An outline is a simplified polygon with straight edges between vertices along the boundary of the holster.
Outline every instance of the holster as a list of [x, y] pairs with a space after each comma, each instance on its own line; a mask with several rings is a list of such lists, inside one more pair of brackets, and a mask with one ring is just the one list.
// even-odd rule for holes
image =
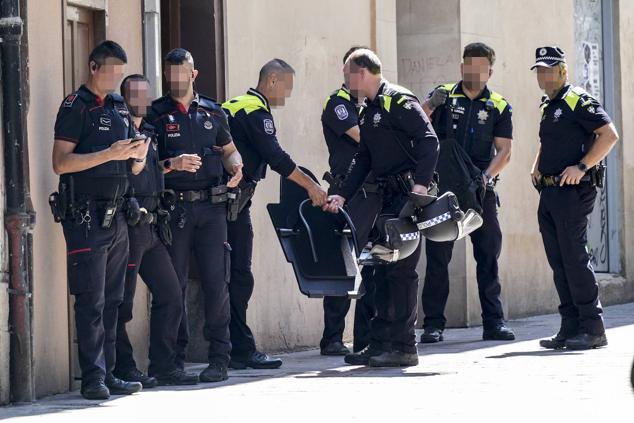
[[171, 246], [172, 242], [172, 236], [171, 229], [169, 224], [170, 220], [170, 214], [166, 209], [158, 208], [157, 211], [157, 228], [159, 237], [163, 243], [167, 246]]
[[238, 217], [240, 204], [240, 200], [242, 195], [242, 191], [239, 187], [235, 187], [230, 189], [227, 194], [227, 221], [232, 222], [236, 221]]

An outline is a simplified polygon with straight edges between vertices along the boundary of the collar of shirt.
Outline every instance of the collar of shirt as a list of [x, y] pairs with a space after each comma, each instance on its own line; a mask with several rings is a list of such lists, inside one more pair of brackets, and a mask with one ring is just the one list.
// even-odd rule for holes
[[350, 95], [350, 101], [355, 104], [359, 103], [358, 102], [358, 99], [354, 96], [346, 85], [347, 84], [343, 83], [341, 89], [344, 91], [349, 95]]
[[[173, 98], [170, 94], [168, 97], [171, 102], [175, 105], [179, 112], [183, 114], [187, 114], [188, 110], [183, 103], [181, 103]], [[197, 92], [194, 92], [194, 96], [190, 105], [190, 107], [193, 105], [197, 105], [199, 102], [199, 96]]]
[[268, 99], [262, 93], [257, 90], [253, 88], [250, 88], [247, 92], [248, 95], [252, 95], [258, 97], [264, 104], [268, 112], [269, 110], [270, 112], [270, 107]]
[[81, 91], [87, 94], [90, 98], [97, 106], [102, 107], [104, 106], [104, 98], [100, 97], [95, 94], [84, 84], [82, 84], [79, 89], [78, 91]]
[[385, 79], [381, 79], [379, 87], [377, 93], [372, 101], [369, 101], [368, 97], [367, 99], [366, 97], [365, 104], [367, 105], [371, 105], [373, 104], [380, 105], [380, 97], [384, 92], [387, 87], [388, 83], [389, 82]]
[[[485, 86], [481, 93], [477, 97], [472, 100], [475, 101], [485, 98], [487, 99], [490, 98], [490, 91], [486, 85]], [[459, 94], [465, 96], [468, 100], [469, 98], [464, 91], [463, 86], [463, 81], [460, 81], [456, 86], [455, 91], [454, 89], [454, 94]]]
[[564, 99], [572, 87], [572, 85], [567, 83], [566, 83], [562, 88], [552, 100], [548, 100], [549, 103], [552, 102]]

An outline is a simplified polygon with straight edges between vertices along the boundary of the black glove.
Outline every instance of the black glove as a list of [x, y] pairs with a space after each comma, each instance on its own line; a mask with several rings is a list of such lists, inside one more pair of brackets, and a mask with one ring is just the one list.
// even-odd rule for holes
[[445, 88], [437, 88], [432, 94], [425, 102], [431, 109], [435, 109], [445, 103], [448, 97], [449, 93]]

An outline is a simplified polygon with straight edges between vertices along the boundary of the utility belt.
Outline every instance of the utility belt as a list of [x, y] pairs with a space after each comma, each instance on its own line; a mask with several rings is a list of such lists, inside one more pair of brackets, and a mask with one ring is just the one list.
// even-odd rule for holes
[[[379, 187], [380, 192], [385, 193], [410, 195], [415, 184], [414, 177], [414, 173], [411, 171], [406, 171], [395, 175], [390, 175], [382, 177], [376, 178], [377, 183]], [[434, 173], [432, 181], [428, 187], [428, 195], [436, 196], [438, 193], [438, 174]]]
[[221, 185], [205, 190], [198, 190], [180, 191], [168, 189], [163, 192], [163, 203], [173, 211], [177, 202], [209, 202], [212, 204], [218, 204], [227, 203], [227, 221], [235, 221], [242, 210], [253, 195], [255, 188], [255, 182], [252, 187], [246, 186], [244, 190], [238, 187], [230, 188], [225, 185]]
[[[329, 172], [325, 172], [322, 178], [324, 181], [328, 182], [331, 188], [336, 188], [338, 189], [342, 187], [345, 175], [338, 174], [334, 175]], [[372, 181], [365, 181], [362, 186], [361, 191], [367, 198], [367, 194], [381, 194], [381, 186], [379, 182], [374, 180]]]
[[124, 207], [127, 224], [132, 227], [151, 226], [155, 228], [158, 232], [159, 237], [165, 245], [171, 245], [172, 239], [171, 229], [169, 223], [171, 217], [169, 211], [159, 205], [160, 201], [157, 193], [153, 201], [147, 201], [149, 197], [143, 197], [142, 201], [145, 205], [150, 204], [156, 204], [157, 207], [148, 209], [144, 207], [140, 207], [138, 200], [134, 197], [130, 197], [126, 199], [126, 203]]
[[99, 224], [103, 229], [110, 229], [117, 213], [123, 210], [124, 205], [126, 201], [122, 196], [111, 200], [97, 200], [82, 196], [74, 201], [67, 197], [68, 193], [58, 192], [54, 192], [49, 197], [49, 203], [53, 217], [56, 222], [72, 222], [78, 225], [86, 225], [88, 230], [93, 222], [93, 213], [96, 212]]
[[[580, 184], [589, 185], [593, 187], [602, 188], [604, 187], [606, 167], [603, 163], [600, 163], [589, 170], [581, 179]], [[541, 175], [537, 184], [534, 184], [536, 189], [540, 192], [544, 187], [560, 187], [561, 179], [560, 175]]]
[[227, 194], [229, 190], [226, 185], [220, 185], [204, 190], [197, 190], [179, 191], [167, 189], [165, 192], [174, 196], [175, 202], [209, 202], [213, 204], [218, 204], [227, 202], [228, 198]]

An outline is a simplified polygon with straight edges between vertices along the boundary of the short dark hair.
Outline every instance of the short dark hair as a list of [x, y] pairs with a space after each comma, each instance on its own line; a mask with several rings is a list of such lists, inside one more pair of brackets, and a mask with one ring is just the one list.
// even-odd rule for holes
[[269, 75], [275, 72], [287, 73], [295, 75], [295, 71], [292, 66], [285, 61], [278, 58], [274, 58], [261, 67], [259, 74], [258, 82], [263, 82]]
[[105, 40], [97, 45], [92, 51], [89, 56], [88, 63], [93, 62], [99, 67], [105, 64], [107, 58], [114, 58], [119, 60], [125, 64], [127, 61], [127, 56], [125, 50], [117, 43], [113, 41], [109, 40]]
[[487, 58], [492, 67], [495, 62], [496, 57], [495, 52], [492, 48], [485, 44], [480, 42], [474, 42], [476, 43], [471, 43], [465, 46], [463, 54], [463, 59], [470, 57], [483, 57]]
[[371, 74], [376, 75], [380, 75], [382, 71], [382, 64], [376, 53], [369, 49], [359, 49], [352, 52], [349, 57], [348, 60], [353, 62], [357, 67], [367, 69]]
[[353, 46], [344, 54], [343, 59], [343, 64], [345, 64], [349, 56], [355, 51], [361, 49], [369, 49], [369, 47], [361, 45], [355, 45], [357, 46]]
[[191, 64], [194, 68], [194, 62], [192, 54], [188, 51], [182, 48], [175, 48], [168, 52], [164, 60], [166, 64], [181, 65], [186, 62]]
[[133, 74], [126, 76], [122, 81], [120, 87], [120, 93], [124, 98], [127, 97], [128, 84], [132, 81], [144, 81], [149, 83], [149, 81], [144, 75], [138, 74]]

